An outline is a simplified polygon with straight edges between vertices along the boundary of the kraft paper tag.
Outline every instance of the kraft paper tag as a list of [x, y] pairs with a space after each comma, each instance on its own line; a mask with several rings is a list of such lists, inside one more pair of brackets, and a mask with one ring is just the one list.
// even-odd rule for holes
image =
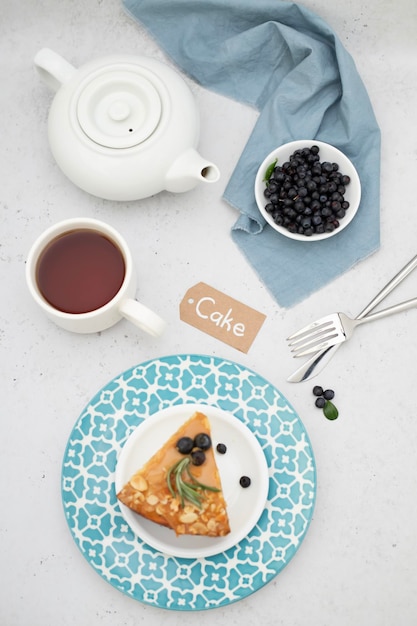
[[242, 352], [247, 353], [262, 325], [267, 316], [215, 289], [207, 284], [200, 282], [188, 290], [180, 304], [180, 319], [203, 332], [216, 338]]

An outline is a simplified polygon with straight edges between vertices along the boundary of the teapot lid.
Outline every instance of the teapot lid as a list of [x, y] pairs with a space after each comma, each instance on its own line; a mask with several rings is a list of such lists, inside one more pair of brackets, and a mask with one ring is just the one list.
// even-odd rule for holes
[[101, 146], [118, 149], [134, 147], [149, 138], [158, 126], [162, 113], [162, 103], [160, 95], [150, 72], [139, 66], [127, 64], [121, 64], [103, 68], [98, 72], [90, 75], [82, 85], [76, 105], [76, 114], [79, 125], [88, 138]]

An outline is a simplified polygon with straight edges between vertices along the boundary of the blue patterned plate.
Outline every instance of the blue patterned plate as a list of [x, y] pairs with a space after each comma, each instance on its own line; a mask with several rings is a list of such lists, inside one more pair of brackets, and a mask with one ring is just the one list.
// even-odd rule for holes
[[[210, 421], [214, 451], [217, 443], [227, 444], [227, 453], [222, 455], [214, 452], [221, 479], [223, 492], [226, 500], [231, 532], [226, 536], [217, 538], [198, 536], [176, 536], [172, 530], [145, 519], [120, 503], [121, 512], [134, 532], [147, 543], [156, 549], [172, 556], [187, 558], [198, 558], [215, 555], [228, 549], [240, 541], [250, 532], [264, 510], [269, 488], [268, 466], [260, 444], [250, 429], [245, 426], [242, 421], [217, 407], [201, 404], [180, 404], [169, 407], [149, 416], [137, 427], [124, 446], [117, 463], [115, 477], [116, 494], [130, 478], [160, 447], [194, 412], [199, 411], [207, 415]], [[245, 489], [240, 486], [239, 482], [242, 475], [250, 476], [251, 486]]]
[[[209, 356], [193, 355], [173, 355], [149, 361], [126, 371], [108, 383], [90, 402], [79, 417], [70, 436], [64, 456], [62, 476], [62, 498], [67, 521], [76, 544], [92, 567], [108, 582], [129, 596], [146, 604], [167, 609], [192, 611], [223, 606], [248, 596], [273, 579], [293, 557], [305, 536], [313, 513], [316, 489], [316, 473], [313, 453], [306, 430], [294, 410], [276, 388], [256, 373], [236, 363]], [[194, 560], [169, 556], [152, 548], [133, 532], [121, 513], [115, 493], [115, 472], [117, 460], [126, 441], [145, 418], [171, 406], [195, 403], [216, 407], [233, 415], [250, 429], [260, 444], [269, 468], [269, 489], [268, 498], [260, 517], [247, 536], [224, 552]]]

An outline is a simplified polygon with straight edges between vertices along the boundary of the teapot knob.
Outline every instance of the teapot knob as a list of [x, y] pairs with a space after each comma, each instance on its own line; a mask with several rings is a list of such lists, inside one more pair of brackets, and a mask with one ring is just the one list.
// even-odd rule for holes
[[127, 119], [131, 113], [131, 108], [127, 102], [120, 100], [118, 100], [111, 103], [108, 110], [108, 114], [111, 119], [115, 121], [122, 121]]

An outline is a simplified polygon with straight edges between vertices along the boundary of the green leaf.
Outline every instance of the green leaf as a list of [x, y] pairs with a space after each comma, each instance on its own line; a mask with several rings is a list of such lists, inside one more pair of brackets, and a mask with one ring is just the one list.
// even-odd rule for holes
[[339, 415], [338, 410], [334, 404], [331, 401], [327, 400], [323, 408], [323, 412], [326, 418], [330, 420], [334, 420], [337, 419], [338, 415]]
[[275, 159], [267, 168], [265, 173], [263, 181], [266, 182], [268, 182], [275, 168], [278, 159]]

